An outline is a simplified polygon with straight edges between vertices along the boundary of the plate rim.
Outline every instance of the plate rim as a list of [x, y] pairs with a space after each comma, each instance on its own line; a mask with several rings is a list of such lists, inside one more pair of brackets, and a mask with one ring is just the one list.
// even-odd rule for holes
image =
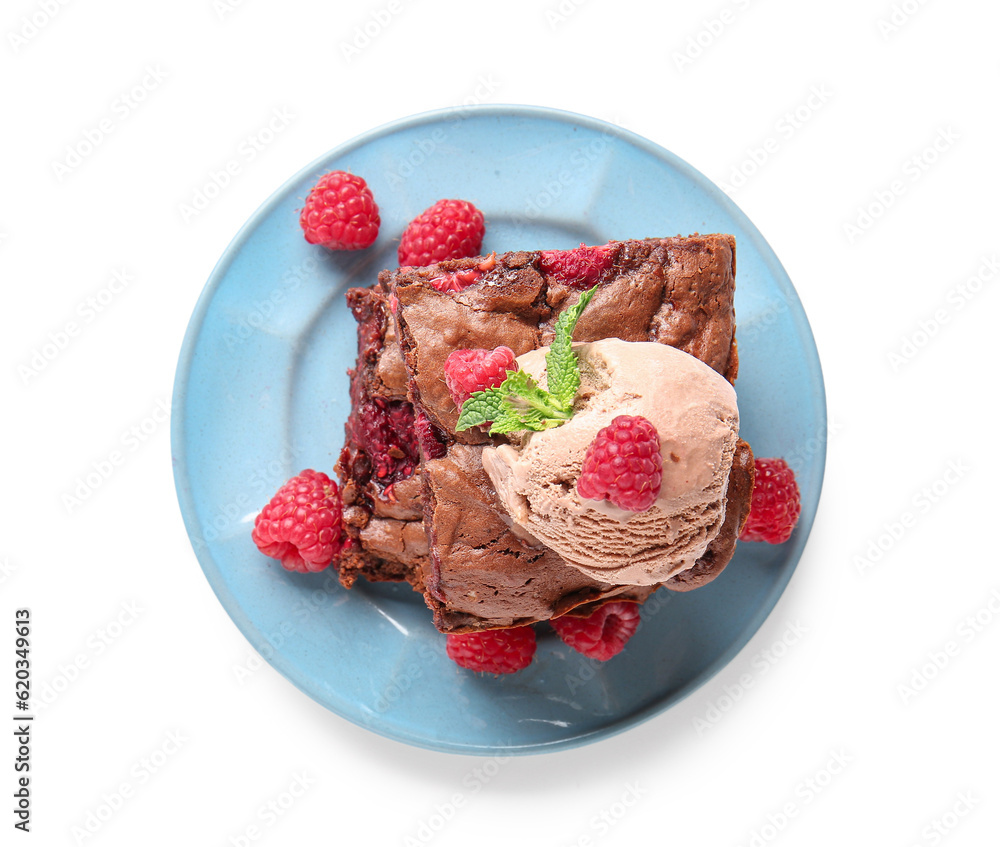
[[332, 160], [343, 157], [357, 148], [398, 131], [448, 120], [479, 116], [557, 121], [615, 136], [666, 164], [694, 183], [733, 218], [749, 236], [768, 273], [785, 296], [790, 317], [799, 336], [808, 341], [804, 365], [815, 382], [816, 396], [811, 399], [822, 429], [816, 436], [819, 445], [813, 455], [813, 480], [808, 493], [803, 491], [803, 500], [815, 504], [798, 526], [791, 548], [785, 547], [786, 565], [744, 627], [749, 636], [734, 648], [732, 644], [715, 660], [679, 688], [607, 724], [560, 739], [516, 745], [475, 745], [403, 734], [332, 707], [307, 688], [309, 680], [294, 667], [282, 662], [280, 651], [273, 650], [265, 661], [306, 695], [331, 712], [357, 726], [385, 738], [432, 751], [466, 755], [518, 755], [541, 754], [580, 747], [616, 736], [666, 711], [694, 693], [731, 663], [749, 644], [774, 609], [798, 567], [818, 511], [826, 469], [828, 417], [825, 383], [817, 343], [798, 294], [778, 257], [757, 227], [725, 192], [685, 160], [660, 145], [632, 131], [597, 118], [565, 110], [527, 104], [476, 104], [423, 111], [384, 123], [356, 135], [319, 156], [284, 180], [253, 212], [234, 235], [212, 269], [193, 308], [178, 355], [171, 400], [171, 456], [175, 490], [185, 529], [199, 567], [228, 616], [262, 659], [266, 640], [224, 583], [220, 567], [207, 545], [201, 553], [192, 541], [199, 525], [187, 470], [184, 428], [185, 391], [193, 364], [194, 352], [212, 300], [232, 263], [263, 219], [285, 198], [291, 187]]

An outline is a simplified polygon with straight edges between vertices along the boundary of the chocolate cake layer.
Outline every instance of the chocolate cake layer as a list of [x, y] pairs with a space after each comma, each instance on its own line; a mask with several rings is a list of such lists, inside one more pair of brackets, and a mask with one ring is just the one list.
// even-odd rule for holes
[[[511, 531], [477, 455], [490, 438], [478, 429], [456, 434], [457, 411], [443, 379], [443, 362], [454, 349], [508, 345], [517, 355], [551, 342], [557, 314], [577, 300], [582, 289], [542, 272], [539, 252], [518, 252], [492, 257], [450, 261], [426, 268], [385, 271], [371, 289], [352, 289], [347, 298], [359, 324], [359, 360], [352, 374], [352, 414], [337, 470], [343, 482], [345, 520], [352, 542], [341, 564], [341, 580], [349, 586], [360, 574], [370, 579], [406, 579], [425, 595], [440, 630], [459, 631], [497, 627], [544, 619], [611, 598], [642, 600], [654, 589], [600, 584], [565, 564], [552, 550], [528, 547]], [[596, 294], [573, 333], [577, 342], [616, 337], [631, 341], [656, 341], [686, 350], [734, 382], [738, 366], [734, 330], [734, 242], [729, 235], [614, 242]], [[729, 561], [748, 508], [753, 455], [742, 441], [733, 465], [725, 526], [694, 569], [665, 583], [670, 589], [687, 590], [710, 581]], [[462, 291], [436, 290], [461, 275]], [[400, 431], [410, 422], [410, 436]]]

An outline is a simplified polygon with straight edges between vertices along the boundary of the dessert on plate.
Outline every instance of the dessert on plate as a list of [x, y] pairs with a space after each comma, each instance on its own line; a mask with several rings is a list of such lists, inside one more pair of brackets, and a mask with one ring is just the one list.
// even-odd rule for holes
[[[620, 241], [567, 251], [515, 252], [382, 272], [372, 288], [349, 290], [347, 298], [358, 324], [359, 358], [351, 377], [352, 406], [345, 445], [338, 462], [345, 529], [350, 540], [340, 559], [341, 581], [349, 586], [360, 576], [374, 580], [406, 580], [423, 593], [441, 632], [509, 627], [545, 620], [574, 610], [583, 614], [608, 599], [641, 601], [660, 585], [685, 591], [711, 581], [730, 560], [749, 507], [754, 463], [750, 447], [738, 438], [733, 387], [738, 368], [733, 305], [735, 245], [731, 235]], [[598, 547], [604, 526], [622, 522], [595, 509], [582, 510], [574, 527], [564, 525], [548, 534], [537, 518], [519, 524], [514, 502], [525, 503], [508, 484], [520, 466], [544, 467], [537, 458], [566, 431], [590, 437], [616, 413], [659, 404], [661, 417], [682, 399], [689, 411], [672, 415], [679, 428], [666, 452], [668, 488], [683, 486], [686, 477], [672, 469], [697, 457], [690, 456], [693, 402], [688, 389], [728, 406], [725, 444], [714, 457], [709, 497], [668, 515], [657, 509], [661, 531], [673, 531], [673, 541], [697, 552], [677, 567], [636, 577], [642, 564], [623, 564], [631, 548]], [[588, 409], [564, 426], [528, 436], [491, 437], [480, 427], [457, 432], [459, 412], [444, 377], [446, 360], [456, 349], [510, 347], [522, 368], [539, 378], [545, 369], [542, 349], [552, 340], [557, 317], [595, 284], [597, 289], [574, 329], [573, 340], [582, 345], [582, 387]], [[573, 535], [586, 525], [591, 535], [589, 566], [560, 544], [552, 533]], [[654, 372], [663, 377], [660, 396], [631, 402]], [[644, 533], [645, 513], [624, 534]], [[612, 388], [600, 396], [598, 368]]]
[[[563, 641], [588, 657], [604, 661], [620, 652], [639, 625], [639, 605], [658, 589], [685, 592], [712, 582], [731, 560], [738, 540], [786, 541], [798, 517], [799, 497], [793, 471], [780, 459], [756, 459], [740, 436], [735, 384], [739, 365], [735, 329], [735, 241], [726, 233], [616, 241], [594, 247], [481, 254], [485, 216], [468, 201], [441, 200], [413, 220], [401, 236], [398, 269], [382, 271], [369, 287], [349, 288], [345, 299], [357, 323], [358, 357], [350, 373], [350, 410], [335, 470], [340, 486], [324, 473], [307, 470], [287, 482], [257, 516], [252, 536], [259, 549], [291, 571], [314, 572], [334, 563], [346, 589], [358, 580], [407, 582], [424, 597], [437, 629], [448, 636], [448, 655], [465, 669], [510, 673], [529, 665], [535, 652], [535, 623], [548, 622]], [[354, 175], [337, 171], [320, 178], [299, 219], [308, 242], [330, 249], [364, 249], [377, 238], [380, 212], [365, 181]]]

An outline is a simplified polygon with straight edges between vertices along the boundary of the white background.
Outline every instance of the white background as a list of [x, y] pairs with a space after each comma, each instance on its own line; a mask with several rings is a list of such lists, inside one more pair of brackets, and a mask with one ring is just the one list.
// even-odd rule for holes
[[[0, 12], [3, 148], [0, 160], [0, 248], [3, 421], [0, 678], [13, 690], [13, 609], [32, 608], [35, 688], [59, 690], [34, 725], [32, 835], [12, 830], [13, 744], [1, 746], [2, 844], [245, 844], [247, 827], [258, 824], [260, 844], [635, 844], [984, 845], [1000, 830], [996, 697], [1000, 596], [995, 547], [995, 374], [998, 235], [998, 6], [985, 0], [810, 3], [799, 0], [705, 0], [687, 3], [590, 2], [478, 4], [441, 0], [358, 3], [184, 0], [176, 3], [9, 1]], [[670, 149], [731, 192], [786, 265], [812, 323], [826, 375], [831, 431], [826, 482], [813, 535], [791, 584], [765, 625], [731, 665], [681, 704], [622, 736], [569, 752], [501, 761], [432, 753], [380, 738], [327, 712], [266, 666], [241, 682], [232, 671], [253, 653], [217, 601], [195, 560], [175, 502], [166, 411], [183, 332], [202, 285], [238, 227], [283, 180], [331, 148], [389, 119], [473, 101], [551, 105], [616, 122]], [[247, 138], [265, 128], [277, 108], [293, 117], [203, 212], [185, 221], [180, 210]], [[121, 465], [77, 507], [63, 497], [136, 428]], [[80, 330], [36, 370], [32, 361], [72, 320]], [[111, 132], [75, 165], [68, 154], [105, 121]], [[287, 807], [271, 824], [259, 813], [271, 800]]]

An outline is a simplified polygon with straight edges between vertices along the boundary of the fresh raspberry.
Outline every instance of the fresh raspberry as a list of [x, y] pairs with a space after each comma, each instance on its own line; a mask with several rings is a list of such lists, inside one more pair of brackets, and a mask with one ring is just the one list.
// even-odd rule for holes
[[580, 247], [569, 250], [561, 250], [541, 251], [539, 258], [539, 267], [544, 274], [581, 289], [589, 289], [597, 282], [611, 262], [611, 245], [587, 246], [581, 243]]
[[782, 458], [756, 458], [754, 464], [755, 472], [749, 517], [740, 536], [741, 541], [765, 541], [771, 543], [782, 543], [789, 538], [800, 514], [801, 509], [800, 492], [793, 471]]
[[461, 408], [474, 392], [500, 386], [507, 377], [507, 372], [518, 370], [514, 352], [509, 347], [501, 346], [492, 350], [478, 349], [461, 349], [453, 351], [446, 360], [444, 367], [445, 380], [457, 408]]
[[483, 214], [470, 202], [452, 199], [439, 201], [412, 220], [403, 232], [398, 252], [399, 265], [425, 266], [446, 260], [472, 257], [479, 254], [485, 231]]
[[380, 224], [379, 212], [371, 191], [362, 177], [342, 171], [333, 171], [320, 178], [309, 194], [300, 215], [300, 223], [309, 243], [321, 245], [332, 250], [350, 250], [368, 247], [376, 240]]
[[534, 629], [529, 625], [511, 628], [461, 634], [448, 634], [447, 639], [447, 654], [452, 660], [465, 669], [496, 674], [511, 673], [521, 670], [530, 664], [536, 651], [536, 641]]
[[654, 425], [642, 416], [619, 415], [607, 426], [600, 430], [585, 453], [581, 474], [577, 483], [577, 492], [581, 498], [597, 500], [608, 499], [616, 506], [627, 511], [640, 512], [649, 508], [657, 498], [661, 486], [662, 468], [659, 437]]
[[283, 567], [289, 570], [305, 573], [323, 570], [338, 556], [342, 547], [341, 520], [342, 508], [337, 485], [324, 473], [306, 469], [286, 482], [257, 516], [252, 534], [253, 541], [261, 552], [270, 557], [280, 560]]
[[633, 602], [617, 601], [602, 606], [586, 618], [563, 616], [549, 621], [557, 634], [568, 645], [588, 658], [605, 661], [620, 653], [635, 632], [640, 622], [639, 605]]
[[468, 269], [439, 275], [430, 279], [429, 283], [436, 291], [458, 293], [481, 279], [483, 273], [476, 269]]

